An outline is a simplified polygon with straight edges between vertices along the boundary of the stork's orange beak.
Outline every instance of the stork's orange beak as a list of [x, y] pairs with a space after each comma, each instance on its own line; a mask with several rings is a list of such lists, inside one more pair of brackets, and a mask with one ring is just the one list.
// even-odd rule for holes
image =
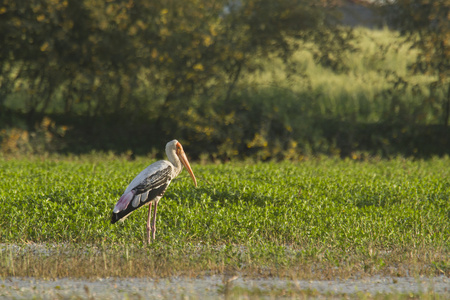
[[179, 158], [183, 164], [186, 168], [190, 175], [193, 181], [194, 181], [195, 187], [197, 187], [197, 182], [194, 174], [190, 166], [189, 162], [185, 153], [182, 147], [178, 154], [177, 152]]

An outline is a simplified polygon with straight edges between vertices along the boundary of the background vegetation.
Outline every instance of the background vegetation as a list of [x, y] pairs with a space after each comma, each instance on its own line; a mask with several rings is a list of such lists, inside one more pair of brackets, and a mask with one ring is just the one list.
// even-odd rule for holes
[[340, 1], [260, 0], [234, 1], [225, 0], [213, 1], [184, 0], [158, 1], [136, 0], [102, 1], [35, 0], [29, 1], [4, 0], [0, 6], [0, 135], [1, 153], [89, 152], [95, 150], [145, 154], [160, 148], [174, 136], [186, 144], [192, 158], [229, 160], [233, 158], [282, 159], [300, 160], [305, 155], [322, 153], [343, 156], [358, 156], [362, 154], [424, 156], [448, 154], [450, 148], [449, 125], [450, 99], [449, 78], [449, 1], [401, 0], [372, 8], [383, 12], [389, 30], [354, 29], [338, 25]]
[[[448, 1], [406, 0], [378, 4], [387, 26], [373, 30], [340, 26], [339, 11], [342, 1], [260, 0], [232, 1], [171, 0], [163, 1], [135, 0], [2, 0], [0, 12], [0, 277], [162, 277], [176, 275], [242, 274], [302, 278], [340, 278], [375, 274], [397, 276], [449, 274], [450, 149], [449, 28]], [[156, 242], [148, 246], [143, 243], [146, 210], [140, 209], [121, 224], [110, 225], [110, 211], [128, 182], [155, 157], [162, 154], [163, 144], [175, 137], [182, 142], [189, 157], [198, 160], [193, 166], [200, 185], [196, 190], [183, 174], [172, 183], [159, 207]], [[267, 161], [254, 163], [202, 164], [207, 161], [225, 161], [237, 159]]]

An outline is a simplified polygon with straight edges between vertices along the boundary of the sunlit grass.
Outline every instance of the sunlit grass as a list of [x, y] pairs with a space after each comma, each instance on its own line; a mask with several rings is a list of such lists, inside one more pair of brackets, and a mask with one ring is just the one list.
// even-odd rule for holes
[[[415, 161], [399, 158], [388, 161], [373, 159], [363, 162], [321, 157], [298, 163], [237, 163], [218, 165], [192, 165], [200, 186], [194, 189], [185, 171], [174, 181], [161, 201], [158, 212], [156, 243], [147, 247], [144, 242], [147, 209], [138, 210], [122, 223], [111, 225], [109, 221], [112, 208], [130, 180], [152, 160], [141, 157], [132, 163], [121, 157], [93, 155], [82, 159], [0, 159], [0, 236], [2, 245], [0, 276], [167, 276], [181, 274], [236, 272], [304, 278], [325, 278], [336, 275], [377, 274], [405, 275], [410, 274], [449, 274], [449, 260], [450, 162], [448, 158]], [[35, 243], [48, 245], [51, 251], [25, 251], [20, 255], [7, 245], [16, 245], [26, 249]]]

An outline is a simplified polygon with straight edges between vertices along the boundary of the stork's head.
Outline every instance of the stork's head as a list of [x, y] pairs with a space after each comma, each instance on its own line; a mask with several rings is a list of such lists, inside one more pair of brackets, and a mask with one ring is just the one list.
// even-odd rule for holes
[[171, 151], [175, 150], [175, 152], [178, 157], [189, 173], [196, 187], [197, 187], [197, 182], [194, 174], [190, 166], [189, 162], [181, 144], [176, 140], [174, 140], [166, 144], [166, 152], [168, 152], [168, 150], [172, 150]]

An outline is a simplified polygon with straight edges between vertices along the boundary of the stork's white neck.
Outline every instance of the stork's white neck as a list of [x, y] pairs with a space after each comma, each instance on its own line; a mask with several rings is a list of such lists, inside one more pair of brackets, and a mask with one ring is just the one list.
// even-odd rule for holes
[[166, 150], [166, 154], [168, 158], [168, 160], [172, 163], [175, 168], [175, 174], [173, 175], [177, 176], [182, 170], [183, 166], [181, 162], [176, 153], [176, 150], [173, 148], [167, 147]]

